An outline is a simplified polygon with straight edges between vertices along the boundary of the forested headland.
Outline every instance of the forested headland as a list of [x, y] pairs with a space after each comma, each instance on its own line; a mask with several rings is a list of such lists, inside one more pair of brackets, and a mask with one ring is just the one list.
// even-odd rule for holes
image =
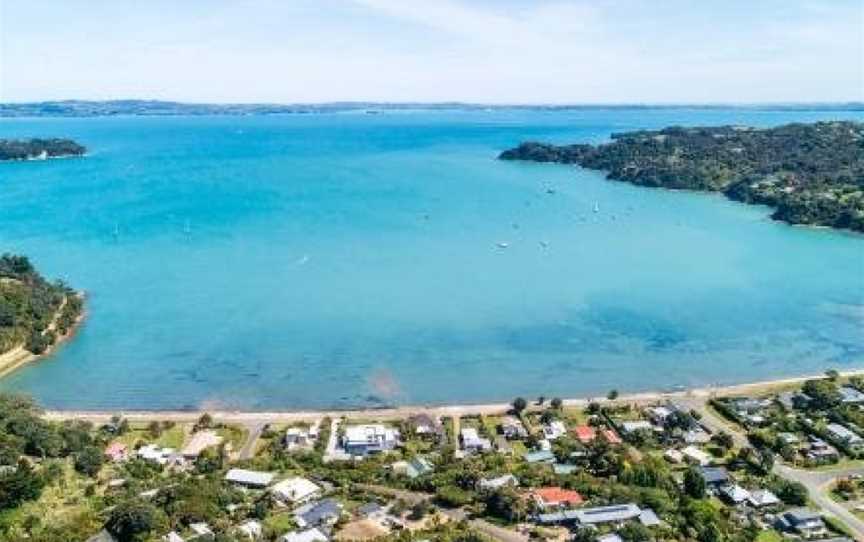
[[864, 123], [847, 121], [809, 123], [796, 123], [765, 129], [736, 126], [704, 127], [671, 127], [656, 131], [641, 131], [613, 134], [611, 142], [599, 145], [578, 144], [559, 146], [545, 143], [525, 142], [500, 154], [501, 159], [565, 163], [608, 172], [608, 178], [644, 186], [721, 192], [731, 199], [747, 203], [764, 204], [775, 208], [772, 218], [794, 224], [818, 225], [864, 232]]
[[57, 339], [69, 333], [79, 319], [83, 309], [83, 299], [79, 294], [61, 281], [49, 282], [38, 273], [26, 256], [5, 254], [0, 257], [0, 355], [21, 347], [36, 355], [42, 354], [55, 343]]
[[21, 160], [34, 160], [73, 156], [81, 156], [86, 152], [86, 148], [73, 140], [56, 138], [48, 139], [35, 139], [0, 139], [0, 161]]

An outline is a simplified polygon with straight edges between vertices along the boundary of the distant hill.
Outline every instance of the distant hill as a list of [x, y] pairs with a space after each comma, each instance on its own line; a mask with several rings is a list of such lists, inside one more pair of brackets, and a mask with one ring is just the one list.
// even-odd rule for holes
[[66, 334], [73, 327], [83, 308], [82, 299], [70, 288], [61, 282], [49, 283], [35, 269], [26, 257], [6, 254], [0, 256], [0, 355], [21, 346], [34, 354], [40, 354], [53, 344], [58, 337]]
[[614, 134], [610, 143], [595, 146], [584, 144], [558, 146], [544, 143], [526, 142], [501, 154], [500, 159], [568, 163], [608, 172], [608, 178], [644, 186], [721, 192], [731, 199], [748, 203], [765, 204], [775, 208], [772, 218], [795, 224], [819, 225], [864, 232], [864, 122], [820, 122], [811, 124], [792, 124], [766, 129], [732, 126], [687, 128], [672, 127], [657, 131], [642, 131]]
[[432, 110], [478, 110], [501, 109], [561, 110], [584, 109], [664, 109], [685, 107], [699, 109], [726, 109], [733, 108], [800, 111], [809, 110], [864, 110], [864, 103], [835, 103], [748, 105], [651, 105], [633, 104], [591, 105], [581, 104], [559, 105], [495, 105], [472, 103], [448, 102], [435, 103], [387, 102], [337, 102], [314, 104], [225, 104], [187, 103], [168, 101], [130, 99], [126, 100], [97, 101], [71, 100], [0, 104], [0, 117], [83, 117], [133, 115], [145, 116], [200, 115], [257, 115], [280, 114], [306, 114], [351, 111], [374, 113], [381, 111], [421, 109]]
[[71, 156], [81, 156], [86, 152], [86, 148], [76, 142], [69, 139], [36, 139], [18, 140], [0, 139], [0, 161], [19, 160], [33, 160]]

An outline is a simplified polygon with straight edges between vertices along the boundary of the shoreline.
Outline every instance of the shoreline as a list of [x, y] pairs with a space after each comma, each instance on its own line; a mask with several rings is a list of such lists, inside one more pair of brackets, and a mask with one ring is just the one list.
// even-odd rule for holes
[[[410, 405], [382, 408], [248, 411], [234, 410], [126, 410], [107, 411], [95, 410], [46, 410], [43, 415], [46, 419], [59, 421], [68, 420], [82, 420], [94, 422], [108, 422], [112, 416], [119, 415], [131, 421], [153, 421], [195, 422], [203, 413], [208, 413], [217, 421], [229, 423], [272, 423], [310, 421], [326, 417], [334, 418], [391, 420], [404, 418], [420, 413], [443, 417], [477, 415], [496, 415], [506, 413], [511, 407], [509, 403], [459, 404], [434, 406]], [[613, 401], [603, 397], [577, 397], [562, 399], [565, 407], [585, 407], [591, 402], [606, 403], [649, 403], [667, 400], [764, 393], [788, 386], [802, 384], [806, 379], [825, 378], [824, 374], [806, 375], [722, 386], [705, 386], [676, 391], [651, 391], [623, 394]], [[864, 376], [864, 368], [839, 371], [840, 377]], [[529, 401], [529, 411], [536, 405]]]
[[[65, 335], [57, 335], [55, 342], [48, 347], [43, 353], [37, 355], [25, 349], [23, 345], [14, 348], [0, 355], [0, 380], [5, 377], [28, 364], [47, 358], [54, 354], [63, 344], [74, 336], [80, 327], [86, 316], [86, 310], [82, 309], [81, 313], [77, 317], [74, 323]], [[48, 329], [54, 329], [65, 305], [65, 298], [64, 303], [59, 307]], [[84, 298], [83, 292], [75, 292], [77, 297]]]

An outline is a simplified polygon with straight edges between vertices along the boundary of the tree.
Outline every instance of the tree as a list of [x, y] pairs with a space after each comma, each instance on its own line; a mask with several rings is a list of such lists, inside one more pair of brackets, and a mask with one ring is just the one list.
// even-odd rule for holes
[[200, 417], [194, 427], [194, 431], [198, 431], [203, 429], [207, 429], [211, 427], [213, 423], [213, 417], [208, 413], [203, 413]]
[[138, 500], [128, 500], [118, 503], [110, 513], [105, 528], [120, 542], [135, 542], [146, 539], [151, 532], [164, 530], [167, 523], [163, 513], [150, 503]]
[[514, 410], [517, 414], [521, 414], [527, 407], [527, 403], [525, 399], [521, 397], [517, 397], [512, 401], [512, 406]]
[[693, 467], [692, 467], [685, 471], [683, 480], [685, 493], [689, 496], [696, 499], [700, 499], [704, 497], [706, 492], [706, 485], [705, 480], [700, 471]]
[[612, 401], [616, 400], [619, 396], [619, 393], [617, 389], [613, 389], [608, 392], [607, 397], [608, 400]]
[[773, 451], [767, 448], [759, 450], [759, 465], [762, 471], [766, 474], [770, 473], [774, 467], [775, 461], [775, 455]]
[[563, 402], [561, 398], [557, 397], [556, 397], [551, 400], [551, 407], [556, 410], [560, 410], [563, 406]]
[[545, 396], [542, 396], [542, 395], [538, 397], [536, 403], [539, 406], [545, 405], [544, 404], [546, 400]]
[[834, 369], [829, 369], [825, 371], [825, 376], [826, 374], [827, 378], [833, 382], [835, 382], [839, 379], [840, 375], [838, 371]]
[[734, 444], [733, 436], [725, 431], [720, 431], [711, 437], [711, 440], [720, 447], [726, 450], [728, 450], [732, 448]]
[[148, 429], [148, 433], [151, 439], [157, 439], [161, 436], [162, 432], [162, 426], [159, 422], [155, 420], [149, 423]]
[[44, 480], [33, 469], [27, 460], [21, 458], [15, 468], [0, 476], [0, 510], [7, 510], [16, 507], [23, 502], [37, 499], [41, 493], [44, 486]]
[[839, 405], [842, 399], [835, 383], [829, 380], [808, 380], [803, 384], [802, 391], [811, 398], [810, 405], [813, 408], [822, 410], [832, 408]]
[[102, 452], [97, 446], [87, 446], [75, 455], [74, 462], [75, 470], [90, 477], [95, 477], [98, 473], [102, 466], [104, 461], [104, 457]]

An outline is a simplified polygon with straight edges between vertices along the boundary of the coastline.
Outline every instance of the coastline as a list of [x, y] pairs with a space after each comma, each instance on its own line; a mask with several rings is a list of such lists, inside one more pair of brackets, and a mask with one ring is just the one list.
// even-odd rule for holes
[[[23, 345], [14, 348], [0, 355], [0, 380], [29, 363], [37, 361], [53, 355], [59, 348], [63, 344], [74, 336], [82, 323], [86, 315], [86, 310], [82, 309], [81, 313], [77, 317], [73, 325], [66, 334], [56, 336], [55, 342], [48, 347], [43, 353], [37, 355], [32, 353], [25, 349]], [[57, 320], [61, 314], [66, 302], [64, 298], [64, 301], [55, 313], [54, 318], [46, 331], [55, 329]], [[84, 295], [82, 292], [77, 292], [76, 295], [83, 299]]]
[[[185, 411], [177, 410], [132, 410], [102, 411], [70, 410], [46, 410], [44, 414], [45, 419], [60, 421], [67, 420], [82, 420], [100, 423], [108, 422], [112, 416], [121, 415], [130, 421], [153, 421], [195, 422], [205, 412], [220, 422], [245, 424], [252, 423], [277, 423], [310, 421], [326, 417], [330, 418], [396, 420], [420, 413], [443, 417], [477, 415], [496, 415], [506, 413], [511, 407], [509, 403], [487, 403], [483, 404], [461, 404], [437, 406], [411, 405], [385, 408], [261, 411], [224, 410], [220, 411], [192, 410]], [[623, 394], [613, 401], [603, 397], [577, 397], [562, 399], [565, 407], [585, 407], [591, 402], [606, 403], [648, 403], [669, 400], [750, 394], [761, 394], [800, 384], [809, 379], [825, 378], [824, 374], [806, 375], [722, 386], [705, 386], [676, 391], [652, 391]], [[864, 375], [864, 368], [840, 371], [841, 378]]]

